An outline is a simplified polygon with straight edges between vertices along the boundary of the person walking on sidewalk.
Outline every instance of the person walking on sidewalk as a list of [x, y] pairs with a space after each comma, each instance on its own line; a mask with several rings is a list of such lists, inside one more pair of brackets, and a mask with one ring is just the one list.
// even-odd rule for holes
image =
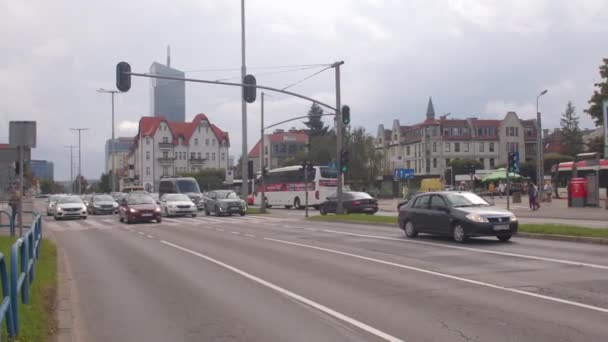
[[527, 189], [527, 193], [529, 198], [529, 206], [531, 211], [534, 210], [536, 210], [536, 193], [535, 186], [533, 182], [529, 182], [528, 185]]

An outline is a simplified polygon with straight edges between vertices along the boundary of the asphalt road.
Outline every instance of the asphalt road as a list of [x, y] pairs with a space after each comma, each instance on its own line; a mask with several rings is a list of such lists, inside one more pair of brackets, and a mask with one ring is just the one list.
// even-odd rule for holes
[[44, 228], [52, 232], [66, 256], [77, 291], [77, 298], [73, 298], [82, 325], [80, 335], [87, 341], [362, 341], [386, 340], [425, 341], [608, 341], [608, 250], [605, 246], [518, 238], [509, 243], [501, 243], [494, 239], [475, 239], [462, 246], [445, 239], [424, 237], [408, 241], [398, 229], [336, 223], [320, 223], [303, 221], [294, 215], [284, 214], [279, 216], [216, 218], [172, 218], [160, 223], [121, 225], [114, 216], [89, 217], [86, 221], [46, 221]]

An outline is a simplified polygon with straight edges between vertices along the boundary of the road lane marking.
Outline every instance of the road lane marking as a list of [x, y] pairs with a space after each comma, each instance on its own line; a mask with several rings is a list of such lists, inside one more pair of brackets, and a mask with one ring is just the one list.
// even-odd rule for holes
[[530, 255], [496, 251], [480, 249], [470, 247], [456, 246], [452, 245], [429, 242], [406, 239], [363, 234], [332, 230], [320, 229], [315, 229], [316, 231], [353, 236], [377, 239], [395, 241], [425, 245], [437, 246], [439, 247], [470, 251], [473, 252], [515, 257], [527, 259], [551, 262], [569, 265], [580, 266], [599, 269], [608, 270], [608, 265], [602, 265], [562, 259], [557, 259], [545, 257]]
[[230, 233], [239, 235], [242, 233], [233, 231]]
[[439, 272], [426, 269], [387, 261], [341, 251], [320, 247], [298, 243], [270, 238], [263, 238], [266, 240], [291, 245], [328, 252], [382, 264], [419, 272], [472, 284], [504, 291], [538, 298], [592, 310], [604, 313], [608, 313], [608, 308], [600, 307], [567, 300], [520, 290], [506, 287], [499, 285], [461, 277]]
[[388, 341], [398, 342], [403, 340], [381, 331], [375, 328], [343, 314], [323, 305], [262, 279], [235, 267], [213, 258], [189, 249], [164, 240], [159, 241], [166, 245], [196, 256], [211, 262], [215, 264], [240, 275], [259, 284], [276, 291], [301, 303], [305, 304], [333, 317], [348, 323], [362, 330]]
[[254, 238], [255, 237], [257, 236], [250, 234], [244, 234], [245, 236]]
[[143, 235], [146, 233], [142, 232], [138, 232], [139, 235]]
[[216, 231], [224, 231], [224, 229], [220, 228], [215, 228]]
[[149, 234], [146, 236], [149, 238], [153, 238], [155, 237]]

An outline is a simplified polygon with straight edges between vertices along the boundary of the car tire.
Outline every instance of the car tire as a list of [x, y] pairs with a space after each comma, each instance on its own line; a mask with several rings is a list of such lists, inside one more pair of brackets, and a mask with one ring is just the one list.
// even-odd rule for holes
[[507, 233], [509, 234], [501, 234], [497, 236], [498, 240], [500, 240], [502, 242], [507, 242], [511, 239], [512, 235], [513, 234]]
[[207, 209], [205, 209], [205, 216], [210, 216], [211, 214], [209, 210]]
[[52, 216], [48, 211], [46, 214], [47, 217]]
[[414, 238], [418, 236], [418, 232], [411, 221], [406, 221], [402, 227], [405, 233], [406, 237], [410, 238]]
[[457, 223], [456, 223], [453, 228], [452, 236], [453, 236], [454, 241], [455, 241], [459, 243], [463, 243], [467, 241], [468, 240], [468, 236], [467, 236], [463, 226], [461, 224]]
[[87, 218], [87, 216], [83, 216], [82, 218], [81, 216], [81, 219], [86, 220]]
[[192, 214], [192, 218], [198, 217], [197, 216], [197, 214]]
[[246, 214], [245, 210], [244, 212], [243, 210], [241, 213], [240, 211], [240, 216], [245, 216]]
[[156, 219], [156, 223], [160, 224], [161, 222], [162, 224], [162, 217], [161, 219], [160, 217]]
[[216, 206], [214, 210], [216, 216], [218, 217], [222, 216], [222, 215], [218, 207]]
[[124, 222], [123, 218], [119, 215], [119, 222], [123, 223]]
[[61, 220], [56, 216], [54, 216], [54, 220], [57, 221]]
[[320, 206], [319, 209], [319, 213], [324, 216], [327, 215], [327, 212], [325, 208], [323, 207], [325, 206]]
[[294, 209], [299, 210], [303, 209], [303, 207], [301, 205], [299, 197], [297, 197], [294, 199], [294, 203], [293, 205]]
[[285, 205], [284, 207], [287, 209], [291, 209], [293, 207], [290, 205]]

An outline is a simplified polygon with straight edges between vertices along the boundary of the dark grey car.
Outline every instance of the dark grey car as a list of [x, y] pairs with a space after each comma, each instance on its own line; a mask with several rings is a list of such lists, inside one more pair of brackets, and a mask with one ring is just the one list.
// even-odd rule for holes
[[210, 215], [212, 211], [218, 216], [235, 214], [239, 214], [242, 216], [246, 215], [247, 205], [233, 190], [217, 190], [209, 192], [209, 200], [206, 201], [205, 208], [205, 215]]
[[414, 238], [420, 233], [424, 233], [451, 236], [458, 242], [465, 242], [469, 237], [482, 236], [495, 236], [502, 241], [508, 241], [518, 230], [518, 222], [513, 213], [503, 208], [493, 206], [477, 195], [469, 192], [430, 192], [418, 195], [399, 208], [399, 226], [404, 230], [407, 237]]

